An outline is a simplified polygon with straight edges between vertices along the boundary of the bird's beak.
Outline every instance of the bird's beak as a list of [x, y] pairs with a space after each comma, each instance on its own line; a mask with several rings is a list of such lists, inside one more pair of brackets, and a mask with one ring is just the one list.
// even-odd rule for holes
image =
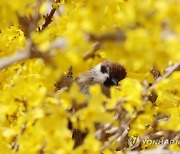
[[112, 82], [117, 86], [118, 86], [118, 82], [119, 82], [116, 78], [112, 78]]

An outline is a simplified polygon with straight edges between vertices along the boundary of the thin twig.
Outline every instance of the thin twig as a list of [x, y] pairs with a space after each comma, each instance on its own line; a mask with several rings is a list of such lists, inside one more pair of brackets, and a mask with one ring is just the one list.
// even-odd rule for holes
[[23, 60], [25, 60], [29, 58], [31, 53], [30, 54], [30, 49], [32, 45], [31, 41], [29, 38], [26, 42], [26, 50], [22, 51], [19, 52], [13, 55], [6, 57], [0, 58], [0, 70], [1, 70], [17, 62], [19, 62]]
[[126, 40], [126, 36], [124, 32], [123, 31], [119, 31], [115, 33], [107, 33], [99, 36], [92, 34], [88, 34], [88, 40], [91, 41], [100, 41], [101, 42], [109, 40], [110, 41], [125, 41]]
[[26, 129], [27, 121], [26, 121], [22, 124], [21, 128], [20, 133], [15, 137], [13, 142], [11, 148], [12, 149], [16, 152], [18, 152], [19, 148], [18, 138], [23, 135], [23, 134]]
[[180, 70], [180, 62], [176, 63], [173, 67], [172, 65], [171, 69], [169, 69], [169, 71], [165, 73], [167, 74], [163, 75], [165, 76], [159, 77], [160, 78], [155, 81], [157, 82], [153, 82], [155, 83], [151, 85], [147, 90], [148, 92], [152, 90], [156, 87], [159, 82], [169, 77], [173, 72], [178, 71]]
[[31, 40], [31, 33], [36, 30], [37, 26], [38, 26], [38, 22], [40, 17], [39, 11], [41, 6], [43, 2], [43, 0], [39, 0], [39, 2], [38, 0], [36, 6], [33, 16], [30, 18], [32, 18], [29, 24], [27, 34], [28, 32], [27, 36], [28, 37], [26, 38]]
[[24, 51], [21, 51], [13, 55], [6, 57], [0, 58], [0, 70], [1, 70], [10, 66], [15, 63], [20, 62], [24, 60], [29, 59], [39, 58], [43, 59], [47, 62], [48, 62], [48, 58], [54, 56], [54, 52], [53, 51], [47, 52], [42, 53], [42, 52], [39, 51], [35, 48], [34, 50], [34, 46], [31, 41], [32, 40], [27, 40], [27, 44], [29, 44]]
[[117, 151], [121, 150], [125, 148], [124, 146], [127, 144], [127, 140], [129, 131], [129, 127], [127, 127], [122, 134], [118, 140], [119, 140], [119, 145], [116, 149]]
[[29, 53], [25, 51], [21, 51], [23, 52], [20, 52], [14, 55], [6, 57], [0, 59], [0, 70], [2, 70], [2, 69], [7, 67], [15, 63], [29, 58]]
[[111, 139], [111, 141], [110, 139], [107, 143], [106, 141], [104, 145], [100, 147], [99, 151], [101, 152], [105, 149], [107, 148], [115, 141], [121, 136], [122, 132], [120, 129]]
[[95, 55], [96, 51], [97, 51], [102, 47], [100, 42], [98, 41], [94, 43], [92, 47], [92, 49], [89, 49], [91, 50], [87, 52], [83, 55], [83, 59], [86, 60], [90, 58], [93, 58]]
[[147, 86], [143, 92], [142, 96], [143, 95], [144, 106], [146, 103], [149, 99], [148, 94], [150, 93], [148, 92], [153, 92], [154, 88], [163, 80], [167, 78], [173, 73], [176, 71], [180, 71], [180, 62], [178, 62], [170, 68], [168, 70], [165, 74], [164, 76], [159, 76], [156, 80], [151, 86]]
[[[44, 25], [43, 23], [41, 30], [39, 26], [39, 32], [43, 31], [52, 21], [52, 19], [54, 15], [55, 11], [56, 13], [57, 8], [53, 7], [52, 8], [52, 9], [50, 13], [45, 16], [44, 17], [45, 20]], [[57, 4], [60, 3], [60, 0], [55, 0], [56, 5]]]

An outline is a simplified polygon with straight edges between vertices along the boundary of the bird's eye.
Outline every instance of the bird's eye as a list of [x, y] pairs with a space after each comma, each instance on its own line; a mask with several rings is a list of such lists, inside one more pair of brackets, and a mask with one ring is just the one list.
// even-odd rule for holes
[[101, 72], [103, 73], [107, 73], [107, 67], [103, 65], [102, 67], [101, 65]]

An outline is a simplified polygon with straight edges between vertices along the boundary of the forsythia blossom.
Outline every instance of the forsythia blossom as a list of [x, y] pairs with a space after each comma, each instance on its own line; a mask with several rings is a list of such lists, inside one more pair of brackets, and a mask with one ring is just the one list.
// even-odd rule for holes
[[[180, 131], [180, 73], [176, 72], [161, 81], [157, 81], [150, 72], [152, 67], [157, 67], [160, 73], [164, 76], [168, 63], [175, 64], [180, 60], [180, 12], [179, 10], [180, 0], [73, 0], [53, 1], [31, 0], [0, 0], [0, 68], [3, 64], [4, 60], [8, 61], [8, 57], [24, 52], [28, 52], [30, 56], [14, 63], [8, 67], [3, 67], [0, 72], [0, 153], [43, 153], [66, 154], [76, 153], [81, 154], [88, 153], [88, 154], [104, 152], [109, 153], [124, 149], [119, 144], [118, 136], [111, 144], [105, 144], [114, 136], [113, 131], [119, 133], [118, 128], [124, 125], [129, 127], [127, 137], [136, 135], [142, 137], [150, 132], [152, 133], [161, 131], [168, 132], [176, 132]], [[72, 73], [74, 78], [93, 67], [104, 60], [109, 60], [120, 63], [126, 67], [127, 71], [127, 77], [116, 87], [111, 88], [111, 96], [109, 99], [103, 94], [99, 85], [94, 85], [90, 87], [90, 96], [81, 93], [77, 84], [73, 84], [69, 89], [66, 87], [55, 92], [54, 84], [60, 79], [63, 74], [68, 75], [67, 69], [72, 65]], [[78, 147], [74, 147], [76, 140], [72, 136], [78, 131], [83, 132], [82, 138], [83, 142]], [[145, 96], [144, 92], [152, 84], [157, 82], [156, 87]], [[141, 145], [140, 149], [150, 149], [156, 147], [153, 145]], [[180, 150], [179, 146], [173, 144], [169, 146], [169, 150]], [[155, 116], [161, 116], [161, 114], [166, 118], [156, 122]]]

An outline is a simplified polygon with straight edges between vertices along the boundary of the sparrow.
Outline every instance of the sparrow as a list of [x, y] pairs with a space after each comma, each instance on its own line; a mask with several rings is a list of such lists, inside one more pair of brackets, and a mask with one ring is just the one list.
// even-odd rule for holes
[[125, 67], [122, 65], [121, 65], [118, 63], [108, 61], [104, 61], [96, 66], [90, 70], [79, 76], [75, 79], [75, 83], [76, 81], [80, 87], [80, 90], [82, 93], [89, 94], [89, 87], [92, 85], [96, 84], [100, 84], [101, 86], [102, 91], [105, 95], [109, 97], [110, 95], [110, 87], [115, 85], [118, 86], [119, 82], [120, 81], [125, 78], [127, 73]]
[[[76, 82], [79, 86], [82, 93], [90, 95], [89, 94], [89, 87], [92, 85], [96, 84], [100, 84], [101, 86], [102, 92], [108, 97], [110, 97], [110, 87], [115, 85], [117, 86], [119, 82], [125, 78], [127, 73], [125, 67], [122, 65], [118, 63], [112, 62], [107, 60], [101, 63], [100, 63], [96, 66], [90, 70], [77, 77], [74, 79], [73, 80], [72, 73], [73, 72], [68, 71], [70, 72], [66, 75], [68, 76], [63, 75], [60, 81], [55, 84], [56, 88], [56, 90], [62, 89], [64, 87], [70, 87], [73, 82]], [[72, 71], [72, 67], [71, 70]]]

